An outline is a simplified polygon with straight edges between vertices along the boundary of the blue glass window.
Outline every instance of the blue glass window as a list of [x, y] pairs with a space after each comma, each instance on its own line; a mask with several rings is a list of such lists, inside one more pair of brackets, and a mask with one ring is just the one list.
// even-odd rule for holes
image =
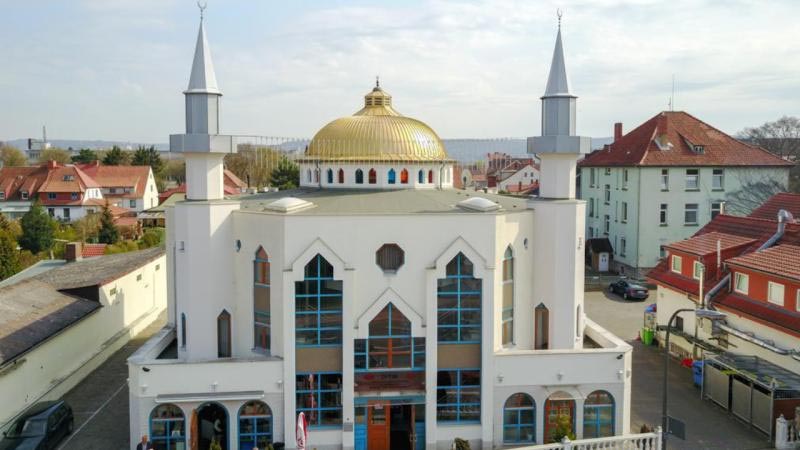
[[185, 418], [182, 410], [174, 404], [162, 404], [154, 408], [150, 417], [150, 439], [155, 450], [173, 450], [185, 444]]
[[391, 369], [401, 369], [424, 370], [425, 360], [425, 338], [411, 338], [411, 322], [390, 302], [369, 324], [369, 339], [359, 339], [355, 340], [354, 363], [356, 371]]
[[473, 276], [473, 263], [461, 253], [460, 253], [446, 265], [446, 278], [438, 280], [438, 342], [479, 343], [481, 331], [481, 280]]
[[329, 184], [333, 184], [333, 173], [332, 169], [328, 169], [327, 172], [327, 183]]
[[503, 443], [531, 443], [535, 442], [535, 403], [533, 399], [530, 395], [523, 393], [516, 393], [509, 397], [504, 405], [503, 416]]
[[316, 255], [305, 267], [305, 279], [295, 283], [296, 346], [301, 347], [308, 347], [328, 345], [342, 345], [342, 281], [333, 279], [333, 267], [320, 255]]
[[587, 396], [584, 405], [584, 422], [583, 438], [590, 438], [608, 437], [614, 435], [614, 426], [615, 406], [613, 396], [609, 393], [605, 391], [595, 391]]
[[252, 450], [253, 448], [266, 449], [268, 445], [273, 442], [272, 429], [272, 414], [270, 408], [264, 403], [260, 401], [249, 401], [242, 406], [239, 411], [239, 450]]
[[465, 422], [480, 423], [480, 369], [449, 369], [447, 370], [439, 370], [437, 374], [437, 422]]
[[362, 169], [357, 169], [355, 173], [355, 180], [356, 184], [363, 184], [364, 180], [363, 179], [363, 173]]
[[270, 265], [267, 253], [262, 247], [259, 247], [255, 254], [254, 265], [254, 285], [253, 289], [254, 315], [254, 348], [269, 352], [270, 348], [270, 296], [271, 292], [270, 283]]
[[419, 184], [423, 184], [424, 182], [424, 171], [420, 169], [418, 173], [418, 182]]
[[296, 378], [296, 412], [295, 416], [301, 412], [305, 413], [310, 425], [315, 426], [340, 426], [342, 422], [342, 373], [322, 373], [297, 373]]
[[394, 169], [390, 169], [388, 173], [388, 184], [395, 184], [396, 182], [396, 173]]

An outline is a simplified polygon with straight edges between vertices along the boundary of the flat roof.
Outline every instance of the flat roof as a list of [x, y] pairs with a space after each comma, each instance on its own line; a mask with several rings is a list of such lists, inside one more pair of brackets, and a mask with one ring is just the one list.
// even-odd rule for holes
[[800, 374], [797, 374], [757, 356], [743, 355], [738, 355], [730, 353], [719, 354], [711, 355], [708, 359], [719, 363], [737, 371], [739, 375], [741, 375], [765, 387], [775, 390], [787, 390], [800, 391]]
[[[301, 188], [290, 190], [244, 195], [235, 198], [241, 202], [241, 210], [246, 211], [262, 212], [266, 214], [285, 214], [267, 209], [268, 204], [286, 197], [294, 197], [313, 203], [312, 207], [288, 213], [292, 215], [351, 215], [432, 214], [502, 214], [525, 210], [527, 199], [480, 192], [450, 189], [442, 190], [399, 189], [395, 190], [335, 189]], [[474, 211], [457, 206], [459, 202], [473, 197], [485, 198], [500, 205], [500, 209], [487, 212]]]

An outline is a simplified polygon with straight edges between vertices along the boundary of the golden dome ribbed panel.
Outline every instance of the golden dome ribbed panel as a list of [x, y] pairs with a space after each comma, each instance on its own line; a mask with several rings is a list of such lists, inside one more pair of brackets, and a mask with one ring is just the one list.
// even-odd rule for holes
[[[400, 115], [391, 105], [391, 96], [377, 88], [365, 97], [365, 107], [352, 116], [339, 118], [327, 124], [314, 136], [305, 153], [306, 157], [312, 159], [354, 161], [444, 161], [449, 159], [440, 138], [430, 127], [420, 121]], [[384, 102], [377, 104], [377, 97]]]

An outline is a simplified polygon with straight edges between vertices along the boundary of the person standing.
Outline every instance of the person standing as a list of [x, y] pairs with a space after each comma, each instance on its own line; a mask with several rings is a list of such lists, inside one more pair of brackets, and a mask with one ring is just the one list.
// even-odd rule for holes
[[137, 450], [149, 450], [152, 448], [152, 444], [149, 440], [148, 436], [146, 435], [142, 435], [140, 443], [137, 444], [136, 449]]

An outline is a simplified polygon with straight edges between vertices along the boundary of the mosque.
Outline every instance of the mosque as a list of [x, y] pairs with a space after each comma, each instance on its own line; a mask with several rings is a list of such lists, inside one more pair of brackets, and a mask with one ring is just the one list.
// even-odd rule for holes
[[583, 309], [585, 203], [575, 198], [576, 160], [589, 150], [589, 139], [576, 135], [576, 96], [571, 92], [565, 67], [560, 25], [542, 106], [542, 133], [528, 140], [529, 150], [541, 159], [541, 195], [524, 199], [452, 189], [453, 164], [436, 132], [422, 122], [399, 113], [390, 94], [377, 84], [364, 98], [364, 107], [353, 115], [333, 120], [318, 132], [299, 161], [301, 182], [299, 189], [229, 198], [223, 197], [223, 156], [236, 149], [219, 129], [220, 96], [204, 26], [201, 19], [189, 85], [185, 91], [186, 133], [170, 136], [171, 151], [183, 152], [187, 165], [187, 198], [167, 210], [168, 324], [129, 359], [130, 431], [132, 447], [147, 433], [157, 449], [207, 449], [213, 440], [226, 450], [249, 450], [277, 442], [295, 450], [297, 417], [302, 411], [309, 421], [308, 447], [317, 449], [398, 450], [449, 449], [455, 438], [467, 439], [475, 450], [553, 442], [559, 420], [579, 438], [628, 434], [630, 418], [631, 347], [590, 320]]

